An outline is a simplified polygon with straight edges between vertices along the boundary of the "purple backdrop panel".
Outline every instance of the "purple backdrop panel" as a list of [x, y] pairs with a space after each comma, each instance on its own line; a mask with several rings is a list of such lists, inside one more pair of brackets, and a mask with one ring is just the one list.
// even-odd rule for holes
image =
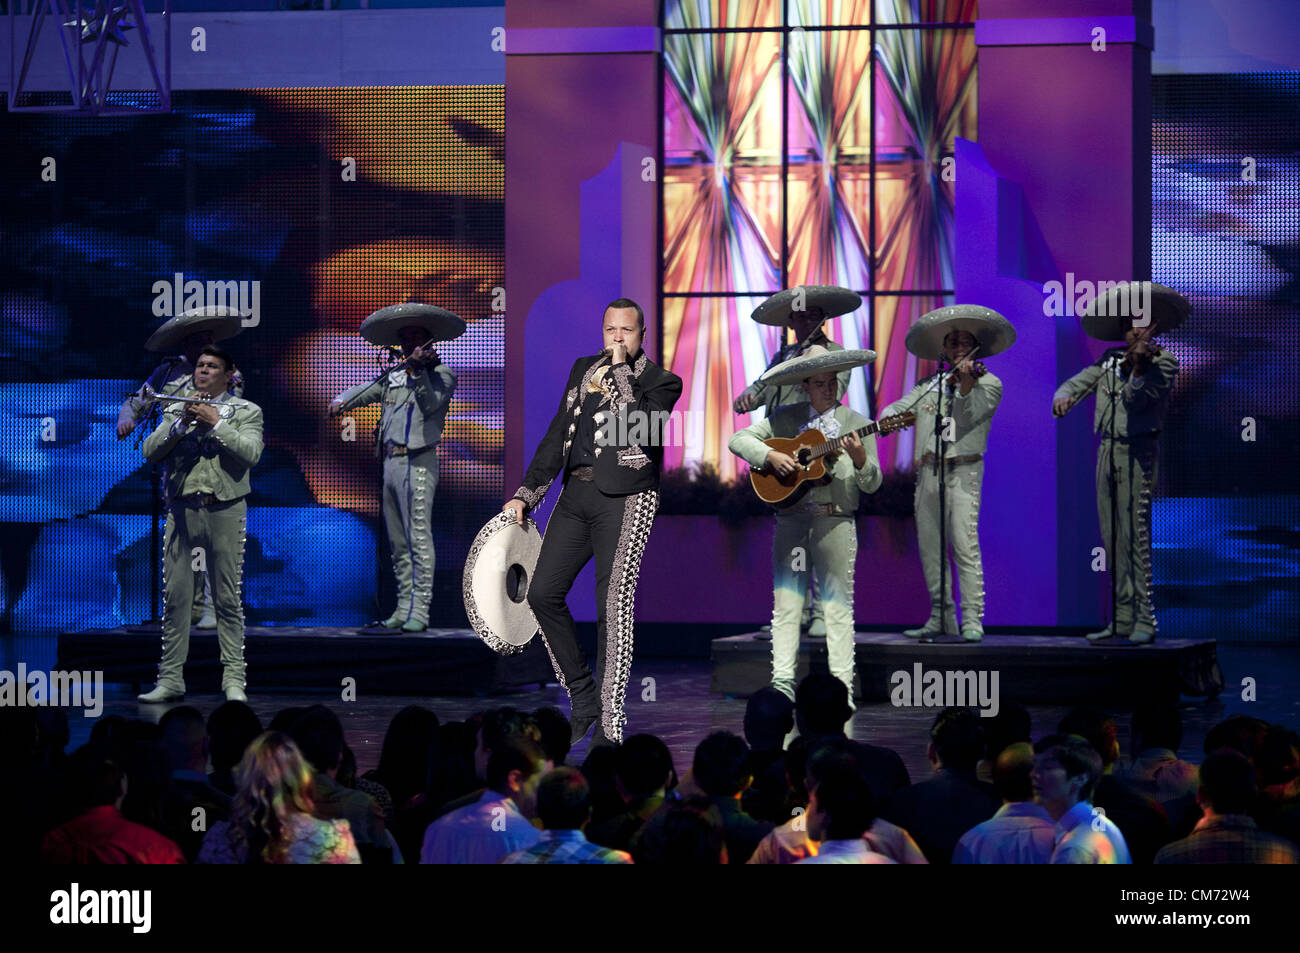
[[1058, 504], [1055, 470], [1056, 424], [1050, 413], [1051, 395], [1056, 386], [1056, 321], [1043, 315], [1042, 283], [1056, 278], [1056, 268], [1020, 188], [992, 169], [978, 143], [956, 139], [955, 275], [957, 303], [978, 303], [1004, 314], [1017, 328], [1017, 342], [1010, 351], [989, 360], [989, 367], [1004, 383], [1004, 393], [992, 425], [986, 463], [980, 519], [986, 598], [986, 625], [1056, 625], [1058, 612], [1058, 528], [1053, 517]]
[[568, 28], [658, 26], [658, 0], [508, 0], [505, 4], [507, 28], [512, 31], [518, 28]]
[[[975, 35], [977, 46], [1090, 44], [1097, 38], [1103, 38], [1106, 44], [1139, 43], [1149, 49], [1153, 44], [1153, 31], [1151, 25], [1131, 16], [1094, 16], [1090, 17], [1007, 19], [985, 19], [977, 21]], [[1104, 32], [1098, 34], [1093, 31], [1100, 30]]]
[[589, 27], [585, 28], [558, 28], [512, 29], [507, 34], [507, 48], [514, 54], [566, 54], [632, 52], [657, 52], [660, 48], [660, 32], [654, 27]]
[[[656, 176], [642, 164], [656, 154], [658, 73], [655, 54], [522, 56], [507, 53], [506, 218], [507, 334], [506, 357], [506, 487], [515, 488], [560, 397], [565, 374], [577, 357], [598, 351], [600, 307], [624, 293], [643, 302], [649, 328], [657, 328], [653, 291], [656, 272]], [[543, 293], [572, 281], [579, 286], [562, 288], [542, 307], [536, 307]]]

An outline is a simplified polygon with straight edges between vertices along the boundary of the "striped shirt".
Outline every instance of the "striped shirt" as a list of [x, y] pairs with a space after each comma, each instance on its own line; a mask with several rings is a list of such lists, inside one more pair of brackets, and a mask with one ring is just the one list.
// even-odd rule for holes
[[542, 831], [540, 841], [531, 847], [513, 852], [500, 861], [506, 864], [629, 864], [633, 862], [630, 854], [590, 843], [580, 829]]

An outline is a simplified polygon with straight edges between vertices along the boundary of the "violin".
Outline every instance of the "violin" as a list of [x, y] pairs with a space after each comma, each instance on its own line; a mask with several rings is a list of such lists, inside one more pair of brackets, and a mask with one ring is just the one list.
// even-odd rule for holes
[[[978, 379], [987, 373], [987, 369], [985, 365], [982, 361], [976, 360], [971, 363], [970, 373], [973, 378]], [[960, 379], [960, 373], [955, 369], [947, 376], [947, 384], [953, 386], [959, 383]]]
[[[1126, 348], [1124, 356], [1120, 363], [1120, 369], [1123, 374], [1129, 375], [1140, 362], [1149, 367], [1156, 357], [1163, 353], [1163, 348], [1151, 340], [1150, 328], [1144, 328], [1139, 332], [1139, 336]], [[1136, 350], [1140, 344], [1149, 344], [1150, 348], [1143, 353]], [[1155, 327], [1153, 322], [1151, 328]], [[1139, 357], [1144, 359], [1139, 361]]]

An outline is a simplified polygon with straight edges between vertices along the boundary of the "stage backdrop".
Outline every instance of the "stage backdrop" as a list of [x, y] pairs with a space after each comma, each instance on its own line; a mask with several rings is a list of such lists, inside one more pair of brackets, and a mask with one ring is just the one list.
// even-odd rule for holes
[[1300, 320], [1300, 72], [1153, 76], [1152, 278], [1186, 293], [1194, 304], [1193, 317], [1168, 340], [1182, 366], [1162, 441], [1161, 486], [1154, 519], [1156, 601], [1168, 631], [1234, 640], [1293, 642], [1300, 640], [1300, 498], [1296, 492], [1300, 458], [1300, 364], [1292, 350]]
[[441, 474], [432, 517], [438, 556], [432, 624], [464, 624], [459, 573], [471, 538], [500, 502], [502, 491], [504, 89], [498, 85], [179, 92], [172, 115], [108, 120], [0, 113], [5, 189], [0, 199], [0, 488], [5, 626], [18, 633], [139, 621], [149, 610], [149, 472], [134, 442], [114, 436], [118, 404], [159, 363], [141, 345], [177, 306], [196, 304], [186, 282], [201, 282], [204, 304], [222, 281], [256, 311], [242, 335], [226, 343], [247, 382], [245, 396], [265, 410], [265, 452], [253, 472], [243, 593], [249, 624], [357, 624], [380, 616], [375, 586], [390, 579], [378, 508], [378, 462], [372, 454], [377, 406], [352, 412], [353, 424], [325, 419], [330, 398], [379, 374], [376, 351], [355, 333], [363, 318], [375, 308], [409, 299], [439, 303], [468, 319], [468, 332], [438, 349], [460, 377], [440, 452]]

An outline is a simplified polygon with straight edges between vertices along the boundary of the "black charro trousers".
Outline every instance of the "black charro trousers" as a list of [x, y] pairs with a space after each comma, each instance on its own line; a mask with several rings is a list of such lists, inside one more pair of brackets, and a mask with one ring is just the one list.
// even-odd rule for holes
[[[593, 483], [569, 476], [546, 528], [542, 546], [527, 595], [557, 676], [572, 698], [574, 715], [600, 712], [601, 725], [607, 739], [620, 743], [625, 720], [624, 703], [632, 658], [635, 593], [641, 558], [659, 502], [657, 488], [621, 496], [606, 495]], [[579, 643], [574, 620], [565, 599], [579, 573], [594, 556], [596, 562], [597, 654], [594, 678]]]

